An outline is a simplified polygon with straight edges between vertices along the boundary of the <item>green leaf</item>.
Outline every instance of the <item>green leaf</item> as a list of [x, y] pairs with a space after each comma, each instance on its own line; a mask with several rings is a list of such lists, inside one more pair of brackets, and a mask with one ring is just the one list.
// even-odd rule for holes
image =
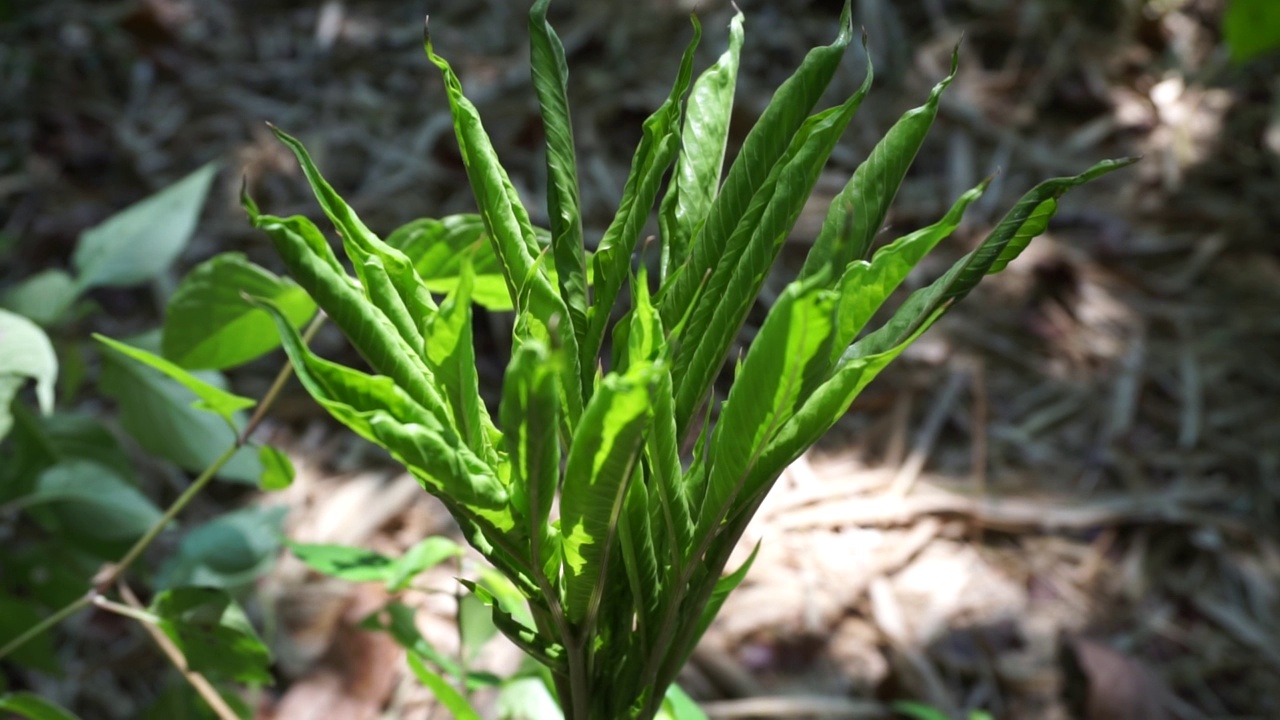
[[158, 626], [182, 652], [189, 669], [202, 674], [214, 681], [222, 680], [272, 685], [269, 653], [241, 609], [226, 591], [214, 588], [180, 587], [159, 593], [151, 603], [150, 610], [159, 618]]
[[0, 298], [0, 305], [45, 327], [52, 326], [65, 316], [80, 293], [73, 278], [61, 269], [48, 269], [31, 276], [20, 283], [8, 289]]
[[504, 431], [504, 443], [512, 471], [511, 488], [513, 503], [518, 515], [526, 525], [531, 542], [531, 557], [537, 559], [539, 566], [546, 565], [552, 550], [549, 538], [548, 521], [560, 477], [560, 447], [558, 431], [558, 377], [557, 360], [539, 343], [532, 341], [516, 347], [504, 379], [500, 415]]
[[661, 278], [665, 281], [669, 273], [687, 260], [689, 242], [707, 215], [719, 188], [726, 149], [741, 50], [744, 41], [743, 14], [738, 10], [730, 24], [729, 47], [718, 60], [695, 80], [691, 88], [682, 127], [680, 152], [660, 210], [660, 232], [663, 250]]
[[163, 355], [186, 369], [222, 369], [244, 364], [278, 347], [279, 343], [271, 319], [245, 301], [244, 294], [271, 299], [295, 327], [300, 327], [314, 315], [316, 308], [307, 293], [291, 280], [279, 277], [251, 262], [241, 253], [224, 253], [196, 266], [182, 281], [168, 302], [163, 329]]
[[77, 538], [80, 544], [91, 547], [98, 543], [124, 543], [138, 538], [162, 518], [162, 513], [147, 497], [109, 468], [87, 460], [66, 460], [46, 469], [39, 475], [33, 492], [21, 500], [22, 506], [29, 508], [51, 504], [51, 515], [45, 516], [55, 524], [55, 529]]
[[[529, 21], [533, 86], [538, 96], [546, 140], [547, 206], [551, 227], [551, 244], [561, 296], [564, 300], [577, 342], [581, 346], [587, 334], [587, 269], [582, 226], [573, 132], [567, 96], [568, 73], [563, 46], [545, 17], [551, 0], [538, 0], [531, 7]], [[584, 393], [590, 393], [593, 368], [584, 365]]]
[[679, 685], [672, 684], [667, 687], [666, 697], [663, 704], [663, 712], [667, 713], [667, 720], [707, 720], [707, 716], [697, 704]]
[[455, 720], [481, 720], [481, 717], [462, 694], [439, 675], [431, 671], [423, 662], [420, 656], [414, 653], [409, 653], [407, 657], [410, 668], [421, 683], [429, 689], [435, 698], [451, 712]]
[[[458, 144], [473, 192], [494, 251], [499, 259], [513, 303], [526, 326], [528, 335], [548, 345], [567, 349], [561, 385], [563, 411], [561, 421], [567, 435], [582, 413], [583, 396], [578, 357], [578, 344], [565, 302], [560, 296], [553, 265], [536, 262], [543, 252], [528, 215], [499, 160], [474, 106], [463, 94], [460, 82], [447, 61], [435, 54], [429, 35], [425, 39], [425, 49], [430, 61], [440, 69], [444, 78]], [[588, 366], [594, 368], [594, 356]]]
[[561, 497], [561, 523], [566, 614], [571, 622], [580, 623], [584, 638], [592, 637], [608, 571], [607, 562], [612, 552], [628, 486], [633, 476], [650, 418], [650, 389], [654, 373], [648, 364], [632, 367], [624, 376], [613, 373], [606, 376], [585, 410], [570, 447]]
[[263, 473], [259, 483], [260, 490], [273, 491], [284, 489], [290, 486], [294, 480], [295, 472], [294, 467], [288, 455], [275, 447], [263, 445], [259, 449], [259, 461], [263, 467]]
[[181, 384], [196, 395], [199, 401], [193, 404], [194, 408], [211, 412], [222, 418], [234, 433], [238, 427], [235, 418], [237, 412], [257, 405], [254, 400], [233, 394], [200, 379], [170, 361], [146, 351], [95, 333], [92, 337], [123, 355], [158, 371]]
[[952, 53], [950, 74], [933, 87], [926, 104], [905, 113], [877, 144], [865, 161], [858, 167], [842, 191], [833, 199], [821, 229], [800, 273], [801, 278], [812, 276], [826, 266], [830, 268], [833, 281], [848, 263], [865, 258], [882, 227], [890, 207], [937, 114], [942, 93], [954, 79], [958, 68], [958, 46]]
[[31, 720], [78, 720], [77, 716], [57, 705], [34, 694], [26, 692], [0, 694], [0, 710], [16, 714], [21, 717]]
[[231, 591], [243, 590], [274, 567], [280, 549], [284, 518], [288, 509], [284, 507], [253, 507], [226, 513], [193, 528], [181, 536], [176, 553], [161, 567], [156, 584], [161, 589], [170, 589], [182, 586], [198, 586], [222, 588]]
[[586, 342], [581, 349], [581, 363], [584, 368], [594, 368], [617, 297], [630, 272], [632, 254], [641, 231], [648, 220], [663, 177], [674, 160], [679, 149], [679, 126], [681, 115], [681, 99], [690, 85], [694, 53], [701, 37], [701, 27], [696, 18], [691, 16], [695, 33], [686, 47], [675, 83], [663, 104], [644, 121], [641, 142], [635, 152], [618, 211], [601, 240], [593, 259], [594, 296], [588, 317], [588, 333]]
[[[121, 426], [148, 452], [172, 461], [185, 470], [192, 472], [202, 472], [236, 441], [236, 433], [225, 421], [210, 413], [193, 407], [198, 399], [190, 389], [152, 368], [115, 353], [106, 353], [98, 386], [104, 394], [117, 402]], [[251, 448], [245, 447], [238, 451], [219, 473], [220, 478], [255, 484], [261, 478], [262, 468]], [[214, 388], [225, 388], [225, 382], [218, 373], [201, 371], [196, 377]], [[150, 344], [151, 336], [142, 336], [129, 341], [134, 347]], [[231, 418], [237, 428], [246, 422], [241, 413], [234, 413]]]
[[1226, 9], [1222, 21], [1223, 38], [1231, 53], [1232, 59], [1237, 62], [1243, 62], [1280, 48], [1280, 5], [1270, 0], [1231, 0]]
[[[722, 244], [704, 291], [699, 295], [682, 333], [683, 341], [672, 372], [676, 385], [676, 412], [683, 437], [697, 409], [706, 396], [777, 255], [802, 209], [832, 149], [860, 106], [870, 86], [871, 73], [869, 68], [866, 82], [843, 103], [806, 119], [795, 133], [792, 142], [758, 188], [744, 215], [736, 220], [732, 235]], [[674, 299], [664, 298], [663, 320], [670, 323], [688, 308], [666, 305]], [[687, 271], [700, 268], [698, 249], [705, 240], [696, 240]], [[712, 231], [715, 209], [704, 227], [704, 234]], [[720, 197], [724, 199], [731, 177]]]
[[[393, 601], [360, 622], [361, 629], [387, 632], [399, 645], [415, 655], [430, 662], [447, 674], [456, 677], [461, 676], [461, 669], [453, 659], [438, 651], [423, 638], [416, 625], [414, 610], [398, 602]], [[475, 689], [499, 686], [503, 680], [490, 673], [469, 670], [466, 675], [467, 689]]]
[[134, 285], [150, 280], [164, 273], [185, 248], [194, 232], [199, 216], [217, 169], [216, 163], [209, 163], [167, 188], [111, 216], [105, 221], [81, 234], [71, 262], [79, 273], [78, 284], [83, 289], [103, 286], [120, 287]]
[[521, 677], [504, 682], [499, 692], [496, 711], [498, 720], [564, 720], [564, 715], [545, 682], [540, 677]]
[[386, 239], [387, 244], [405, 253], [428, 288], [434, 293], [443, 294], [453, 291], [459, 283], [463, 259], [470, 260], [475, 277], [471, 300], [488, 310], [509, 311], [514, 309], [498, 259], [487, 239], [483, 218], [477, 214], [459, 214], [437, 219], [426, 218], [413, 221], [393, 231]]
[[896, 701], [890, 704], [891, 709], [895, 712], [917, 720], [949, 720], [948, 714], [940, 710], [925, 704], [913, 701]]
[[702, 613], [696, 629], [692, 636], [692, 643], [687, 643], [690, 649], [705, 632], [712, 622], [730, 593], [738, 587], [746, 577], [754, 563], [759, 551], [761, 543], [757, 542], [747, 560], [736, 570], [730, 574], [715, 580], [715, 584], [706, 606], [702, 609]]
[[448, 559], [463, 556], [464, 550], [450, 539], [438, 536], [426, 538], [406, 551], [404, 555], [394, 561], [385, 579], [389, 592], [398, 592], [405, 589], [421, 573]]
[[289, 542], [289, 547], [293, 554], [312, 569], [325, 575], [352, 582], [373, 582], [382, 581], [388, 578], [395, 564], [393, 559], [374, 551], [361, 548], [331, 544], [313, 544]]
[[485, 606], [490, 607], [492, 624], [517, 646], [531, 657], [556, 672], [565, 672], [564, 648], [560, 645], [544, 638], [535, 630], [515, 618], [509, 607], [505, 607], [498, 597], [483, 586], [465, 579], [458, 580], [465, 587]]
[[57, 378], [58, 362], [52, 346], [46, 334], [36, 324], [22, 316], [0, 309], [0, 440], [7, 435], [12, 424], [12, 416], [9, 408], [12, 400], [27, 379], [35, 379], [37, 401], [42, 412], [47, 415], [53, 411], [54, 399], [54, 384]]
[[[46, 611], [29, 597], [16, 597], [0, 592], [0, 645], [6, 644], [41, 621]], [[60, 674], [61, 664], [57, 656], [53, 633], [43, 633], [33, 638], [5, 658], [8, 662], [46, 674], [56, 676]], [[6, 584], [16, 584], [20, 582], [13, 571], [15, 569], [6, 557]]]
[[471, 292], [473, 287], [473, 274], [465, 261], [457, 289], [445, 299], [438, 312], [426, 320], [423, 330], [426, 342], [426, 358], [444, 392], [452, 414], [453, 426], [461, 435], [467, 446], [479, 456], [494, 462], [497, 458], [490, 442], [494, 425], [479, 393], [478, 378], [472, 332]]

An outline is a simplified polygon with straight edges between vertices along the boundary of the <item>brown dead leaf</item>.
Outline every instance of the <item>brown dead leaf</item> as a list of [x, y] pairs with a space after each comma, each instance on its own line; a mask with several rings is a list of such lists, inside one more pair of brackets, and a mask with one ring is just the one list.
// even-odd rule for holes
[[1166, 709], [1165, 699], [1167, 692], [1160, 682], [1141, 661], [1119, 652], [1099, 642], [1083, 638], [1072, 638], [1063, 636], [1059, 648], [1059, 661], [1063, 674], [1063, 699], [1073, 717], [1079, 720], [1164, 720], [1171, 717]]

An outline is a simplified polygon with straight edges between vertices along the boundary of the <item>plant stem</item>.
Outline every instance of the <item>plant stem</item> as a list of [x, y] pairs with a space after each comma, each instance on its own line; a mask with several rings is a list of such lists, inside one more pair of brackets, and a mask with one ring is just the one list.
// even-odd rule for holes
[[0, 659], [5, 657], [34, 638], [56, 625], [71, 615], [92, 604], [97, 592], [91, 589], [89, 592], [55, 612], [10, 641], [0, 649]]

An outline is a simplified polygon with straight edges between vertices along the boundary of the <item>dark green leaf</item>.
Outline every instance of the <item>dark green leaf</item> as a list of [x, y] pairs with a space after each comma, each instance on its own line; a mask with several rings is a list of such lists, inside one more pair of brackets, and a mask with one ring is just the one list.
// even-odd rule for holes
[[16, 714], [20, 717], [30, 720], [79, 720], [76, 716], [57, 705], [34, 694], [26, 692], [0, 694], [0, 710]]
[[46, 469], [39, 475], [33, 492], [21, 501], [26, 508], [49, 505], [52, 515], [48, 517], [59, 530], [83, 539], [86, 543], [124, 543], [138, 538], [160, 520], [162, 513], [147, 497], [108, 468], [86, 460], [67, 460]]
[[278, 277], [250, 261], [241, 253], [224, 253], [196, 266], [183, 280], [168, 302], [163, 330], [163, 355], [186, 369], [222, 369], [246, 363], [278, 347], [279, 342], [270, 319], [245, 301], [244, 294], [272, 300], [294, 327], [299, 327], [315, 314], [315, 305], [305, 291], [289, 279]]
[[135, 285], [152, 279], [165, 272], [186, 247], [193, 233], [217, 168], [216, 164], [210, 163], [165, 189], [117, 213], [98, 225], [83, 232], [78, 241], [72, 261], [79, 274], [78, 283], [81, 289], [103, 286], [117, 287]]
[[279, 553], [284, 519], [287, 509], [280, 507], [253, 507], [226, 513], [193, 528], [185, 533], [178, 544], [177, 552], [163, 565], [158, 575], [157, 586], [162, 589], [189, 586], [215, 587], [235, 591], [248, 587], [273, 567]]
[[1236, 62], [1244, 62], [1258, 56], [1280, 49], [1280, 5], [1272, 0], [1230, 0], [1222, 20], [1222, 32], [1224, 40]]
[[272, 684], [269, 653], [241, 609], [224, 590], [198, 587], [181, 587], [159, 593], [149, 607], [159, 619], [159, 627], [181, 651], [189, 668], [211, 679], [260, 684]]

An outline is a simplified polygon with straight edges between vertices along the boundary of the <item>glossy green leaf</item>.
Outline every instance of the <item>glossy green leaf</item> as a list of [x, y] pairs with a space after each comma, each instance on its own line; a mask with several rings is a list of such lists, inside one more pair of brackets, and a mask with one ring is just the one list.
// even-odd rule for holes
[[178, 543], [177, 551], [161, 566], [156, 583], [158, 589], [170, 589], [183, 586], [195, 586], [221, 588], [234, 592], [244, 590], [273, 568], [280, 551], [284, 519], [288, 508], [278, 507], [251, 507], [222, 514], [185, 532]]
[[410, 653], [408, 657], [409, 666], [418, 679], [446, 709], [450, 711], [454, 720], [481, 720], [481, 717], [462, 694], [439, 675], [427, 668], [418, 654]]
[[676, 415], [683, 435], [698, 406], [703, 402], [780, 249], [801, 211], [828, 157], [870, 88], [871, 68], [861, 88], [840, 105], [811, 116], [797, 130], [791, 144], [772, 169], [721, 250], [721, 254], [682, 331], [684, 340], [672, 372], [676, 387]]
[[[145, 449], [156, 456], [168, 459], [189, 472], [201, 472], [236, 441], [236, 433], [224, 420], [194, 406], [200, 400], [191, 390], [155, 369], [113, 351], [105, 354], [99, 386], [103, 394], [116, 401], [121, 426]], [[219, 472], [220, 478], [254, 484], [260, 480], [262, 468], [252, 448], [244, 447]], [[225, 388], [225, 380], [215, 372], [202, 371], [194, 375], [202, 382], [218, 389]], [[134, 346], [154, 347], [151, 336], [140, 336], [129, 341]], [[240, 428], [246, 420], [241, 413], [234, 413], [231, 418], [235, 426]]]
[[95, 333], [93, 337], [113, 350], [131, 359], [156, 370], [180, 384], [195, 394], [198, 400], [192, 407], [211, 412], [224, 419], [233, 432], [237, 429], [235, 414], [239, 411], [255, 406], [257, 401], [230, 393], [195, 376], [186, 370], [163, 358], [141, 349]]
[[263, 474], [259, 482], [260, 489], [267, 491], [274, 491], [284, 489], [291, 485], [295, 476], [295, 470], [291, 460], [287, 454], [277, 448], [265, 445], [258, 448], [259, 460], [263, 467]]
[[48, 337], [37, 325], [26, 318], [11, 312], [0, 310], [0, 440], [7, 435], [12, 424], [9, 406], [18, 391], [29, 378], [36, 382], [36, 398], [41, 411], [47, 415], [53, 411], [54, 397], [54, 386], [58, 370], [58, 361]]
[[158, 593], [149, 608], [159, 619], [158, 626], [182, 652], [188, 668], [215, 681], [221, 680], [272, 685], [269, 652], [241, 609], [226, 591], [214, 588], [180, 587]]
[[253, 263], [240, 253], [222, 253], [197, 266], [186, 275], [168, 302], [164, 320], [162, 348], [165, 357], [185, 369], [223, 369], [244, 364], [278, 347], [279, 341], [271, 321], [262, 311], [254, 308], [243, 299], [245, 294], [272, 300], [294, 327], [300, 327], [314, 315], [316, 307], [304, 290], [288, 278], [281, 278]]
[[550, 668], [562, 670], [564, 650], [559, 644], [548, 641], [532, 628], [516, 619], [512, 612], [500, 602], [499, 598], [484, 586], [465, 579], [458, 580], [465, 587], [485, 606], [491, 609], [491, 617], [493, 625], [518, 647], [539, 662]]
[[841, 270], [849, 263], [866, 257], [887, 216], [890, 207], [937, 114], [942, 93], [955, 78], [958, 65], [958, 46], [952, 53], [950, 73], [933, 88], [925, 104], [904, 114], [875, 146], [869, 156], [856, 170], [842, 191], [833, 199], [821, 229], [800, 273], [801, 278], [812, 276], [824, 268], [830, 268], [832, 280], [839, 277]]
[[0, 306], [25, 317], [42, 326], [47, 327], [54, 325], [65, 316], [79, 295], [79, 290], [74, 279], [64, 271], [56, 268], [42, 271], [27, 278], [20, 283], [6, 290], [0, 297]]
[[546, 564], [551, 553], [548, 522], [560, 478], [560, 446], [558, 428], [558, 369], [554, 366], [558, 359], [537, 342], [526, 342], [518, 347], [514, 353], [504, 378], [500, 414], [504, 432], [504, 444], [512, 471], [511, 488], [513, 503], [531, 539], [531, 558], [537, 558], [539, 566]]
[[81, 234], [71, 261], [79, 274], [78, 283], [82, 289], [105, 286], [120, 287], [134, 285], [150, 280], [165, 272], [186, 247], [194, 231], [217, 169], [216, 163], [209, 163], [165, 189], [113, 215], [105, 221]]
[[707, 215], [719, 188], [726, 149], [741, 50], [744, 40], [743, 15], [739, 10], [730, 23], [729, 47], [712, 66], [699, 75], [691, 87], [681, 133], [681, 146], [673, 174], [662, 202], [659, 216], [662, 245], [661, 278], [665, 280], [669, 271], [683, 264], [687, 258], [689, 242]]
[[560, 506], [564, 561], [563, 573], [566, 601], [566, 614], [570, 621], [580, 624], [589, 638], [603, 596], [605, 580], [629, 483], [633, 476], [650, 418], [650, 389], [654, 374], [650, 365], [642, 364], [631, 368], [626, 375], [611, 374], [605, 377], [585, 410], [569, 451]]
[[54, 703], [29, 692], [17, 692], [0, 695], [0, 710], [31, 720], [78, 720], [77, 716]]
[[437, 219], [425, 218], [413, 221], [393, 231], [386, 239], [387, 244], [405, 253], [428, 288], [434, 293], [443, 294], [454, 291], [459, 281], [463, 259], [469, 260], [475, 275], [472, 300], [486, 309], [508, 312], [514, 308], [499, 262], [487, 237], [483, 220], [479, 214], [458, 214]]
[[[532, 79], [539, 101], [546, 142], [547, 208], [551, 226], [551, 244], [561, 296], [565, 303], [578, 345], [583, 344], [587, 330], [587, 272], [572, 125], [567, 96], [568, 71], [562, 43], [545, 16], [551, 0], [536, 0], [531, 8], [529, 19]], [[590, 392], [592, 367], [586, 366], [584, 380], [584, 392]]]
[[469, 266], [464, 261], [459, 284], [440, 306], [439, 311], [426, 320], [424, 328], [426, 359], [436, 376], [451, 410], [452, 426], [457, 430], [468, 447], [479, 456], [493, 462], [497, 459], [490, 441], [494, 433], [493, 424], [479, 392], [475, 348], [473, 343], [471, 294], [474, 277]]
[[592, 260], [594, 289], [592, 303], [588, 316], [588, 331], [586, 343], [581, 347], [583, 368], [594, 367], [618, 295], [631, 270], [631, 257], [640, 234], [648, 220], [663, 177], [674, 161], [679, 150], [679, 127], [681, 116], [681, 101], [691, 82], [694, 53], [701, 37], [701, 26], [693, 16], [694, 34], [685, 50], [675, 82], [666, 100], [643, 124], [641, 141], [635, 152], [618, 211], [606, 231]]

